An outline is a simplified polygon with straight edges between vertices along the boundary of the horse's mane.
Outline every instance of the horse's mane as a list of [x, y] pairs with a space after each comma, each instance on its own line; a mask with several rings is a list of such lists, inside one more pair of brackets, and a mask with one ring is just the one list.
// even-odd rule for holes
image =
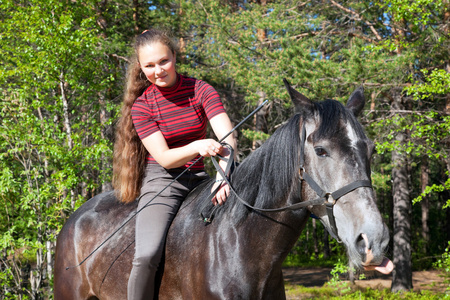
[[[233, 173], [230, 180], [233, 187], [241, 198], [245, 200], [251, 205], [262, 208], [272, 208], [273, 199], [286, 198], [290, 193], [290, 189], [296, 176], [298, 180], [299, 151], [300, 140], [299, 131], [300, 115], [297, 114], [277, 130], [274, 133], [266, 142], [243, 161], [236, 169]], [[209, 202], [196, 200], [197, 209], [207, 216], [214, 214], [214, 219], [219, 219], [224, 214], [232, 214], [234, 220], [238, 223], [246, 217], [251, 210], [242, 205], [233, 193], [231, 193], [225, 204], [217, 209]], [[210, 191], [210, 185], [208, 185], [206, 191]]]
[[[239, 165], [231, 176], [231, 184], [241, 198], [251, 205], [260, 208], [277, 208], [274, 199], [284, 199], [291, 204], [299, 201], [299, 177], [300, 127], [303, 119], [311, 116], [296, 114], [277, 130], [273, 134], [261, 147], [256, 150]], [[314, 103], [314, 114], [320, 121], [320, 125], [313, 138], [320, 138], [333, 137], [340, 130], [339, 121], [349, 122], [354, 127], [358, 137], [365, 136], [361, 126], [351, 112], [347, 110], [341, 103], [333, 100], [328, 100]], [[235, 223], [240, 223], [248, 214], [251, 210], [239, 202], [235, 195], [231, 193], [225, 204], [221, 207], [215, 208], [210, 201], [196, 201], [197, 209], [205, 216], [214, 216], [217, 220], [225, 214], [230, 214]], [[210, 183], [205, 192], [207, 193], [211, 187]], [[288, 199], [289, 195], [294, 195], [292, 199]]]

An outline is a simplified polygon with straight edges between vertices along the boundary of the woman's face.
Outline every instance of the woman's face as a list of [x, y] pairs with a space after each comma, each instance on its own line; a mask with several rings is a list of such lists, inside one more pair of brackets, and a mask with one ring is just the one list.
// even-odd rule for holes
[[160, 87], [172, 87], [176, 82], [177, 77], [175, 68], [176, 56], [167, 46], [159, 42], [155, 42], [148, 45], [142, 46], [139, 50], [138, 57], [141, 69], [150, 82]]

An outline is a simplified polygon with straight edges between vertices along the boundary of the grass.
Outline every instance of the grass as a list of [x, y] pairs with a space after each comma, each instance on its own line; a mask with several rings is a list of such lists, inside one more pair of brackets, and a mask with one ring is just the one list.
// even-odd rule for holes
[[423, 290], [416, 292], [413, 291], [397, 293], [392, 293], [390, 289], [381, 287], [377, 288], [362, 287], [357, 285], [353, 285], [348, 281], [341, 280], [341, 274], [346, 274], [348, 270], [348, 266], [339, 260], [335, 264], [330, 274], [332, 277], [323, 287], [305, 287], [300, 285], [296, 285], [286, 282], [285, 287], [286, 295], [288, 300], [301, 299], [375, 299], [381, 299], [386, 300], [395, 299], [428, 300], [446, 299], [450, 300], [450, 288], [445, 292], [441, 292], [429, 290]]
[[286, 295], [288, 300], [301, 299], [337, 299], [341, 300], [360, 299], [372, 299], [376, 300], [380, 299], [387, 300], [393, 299], [424, 300], [450, 299], [450, 294], [440, 293], [436, 293], [429, 291], [413, 292], [393, 293], [388, 289], [381, 289], [383, 290], [367, 288], [363, 289], [346, 286], [347, 287], [338, 287], [325, 284], [323, 287], [306, 287], [287, 284], [285, 285]]

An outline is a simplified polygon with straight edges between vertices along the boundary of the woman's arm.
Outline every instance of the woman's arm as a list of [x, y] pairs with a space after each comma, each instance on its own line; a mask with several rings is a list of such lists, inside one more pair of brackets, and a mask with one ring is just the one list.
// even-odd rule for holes
[[[218, 153], [226, 157], [230, 154], [223, 152], [227, 150], [219, 143], [213, 139], [204, 139], [195, 141], [185, 146], [170, 149], [162, 133], [158, 131], [143, 139], [142, 142], [147, 150], [158, 163], [163, 167], [167, 169], [180, 167], [195, 158], [199, 154], [204, 157], [216, 156]], [[213, 117], [210, 121], [211, 126], [215, 134], [219, 140], [232, 130], [232, 125], [227, 113], [222, 113]], [[213, 187], [214, 190], [220, 183], [222, 186], [216, 194], [212, 201], [214, 205], [219, 204], [221, 205], [225, 202], [230, 190], [228, 185], [218, 181]], [[223, 140], [230, 145], [236, 150], [236, 141], [233, 135], [231, 134]], [[226, 167], [226, 161], [219, 160], [219, 164], [224, 171]], [[219, 173], [215, 177], [218, 180], [222, 179]]]
[[147, 150], [158, 163], [164, 168], [168, 169], [180, 167], [195, 158], [199, 154], [204, 157], [214, 156], [221, 152], [223, 147], [216, 141], [212, 139], [204, 139], [195, 141], [185, 146], [170, 149], [161, 131], [158, 131], [143, 139], [142, 142]]

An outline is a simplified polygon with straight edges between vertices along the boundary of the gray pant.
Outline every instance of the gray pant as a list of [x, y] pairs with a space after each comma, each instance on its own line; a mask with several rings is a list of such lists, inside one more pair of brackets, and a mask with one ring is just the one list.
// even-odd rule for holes
[[128, 300], [134, 300], [153, 299], [155, 275], [159, 265], [163, 253], [167, 231], [181, 204], [190, 191], [208, 177], [207, 172], [201, 171], [185, 172], [178, 180], [174, 182], [157, 197], [153, 198], [184, 170], [180, 169], [173, 169], [167, 170], [158, 165], [148, 165], [146, 171], [141, 190], [141, 197], [138, 206], [138, 210], [147, 205], [136, 217], [135, 245], [135, 255], [131, 272], [128, 283]]

